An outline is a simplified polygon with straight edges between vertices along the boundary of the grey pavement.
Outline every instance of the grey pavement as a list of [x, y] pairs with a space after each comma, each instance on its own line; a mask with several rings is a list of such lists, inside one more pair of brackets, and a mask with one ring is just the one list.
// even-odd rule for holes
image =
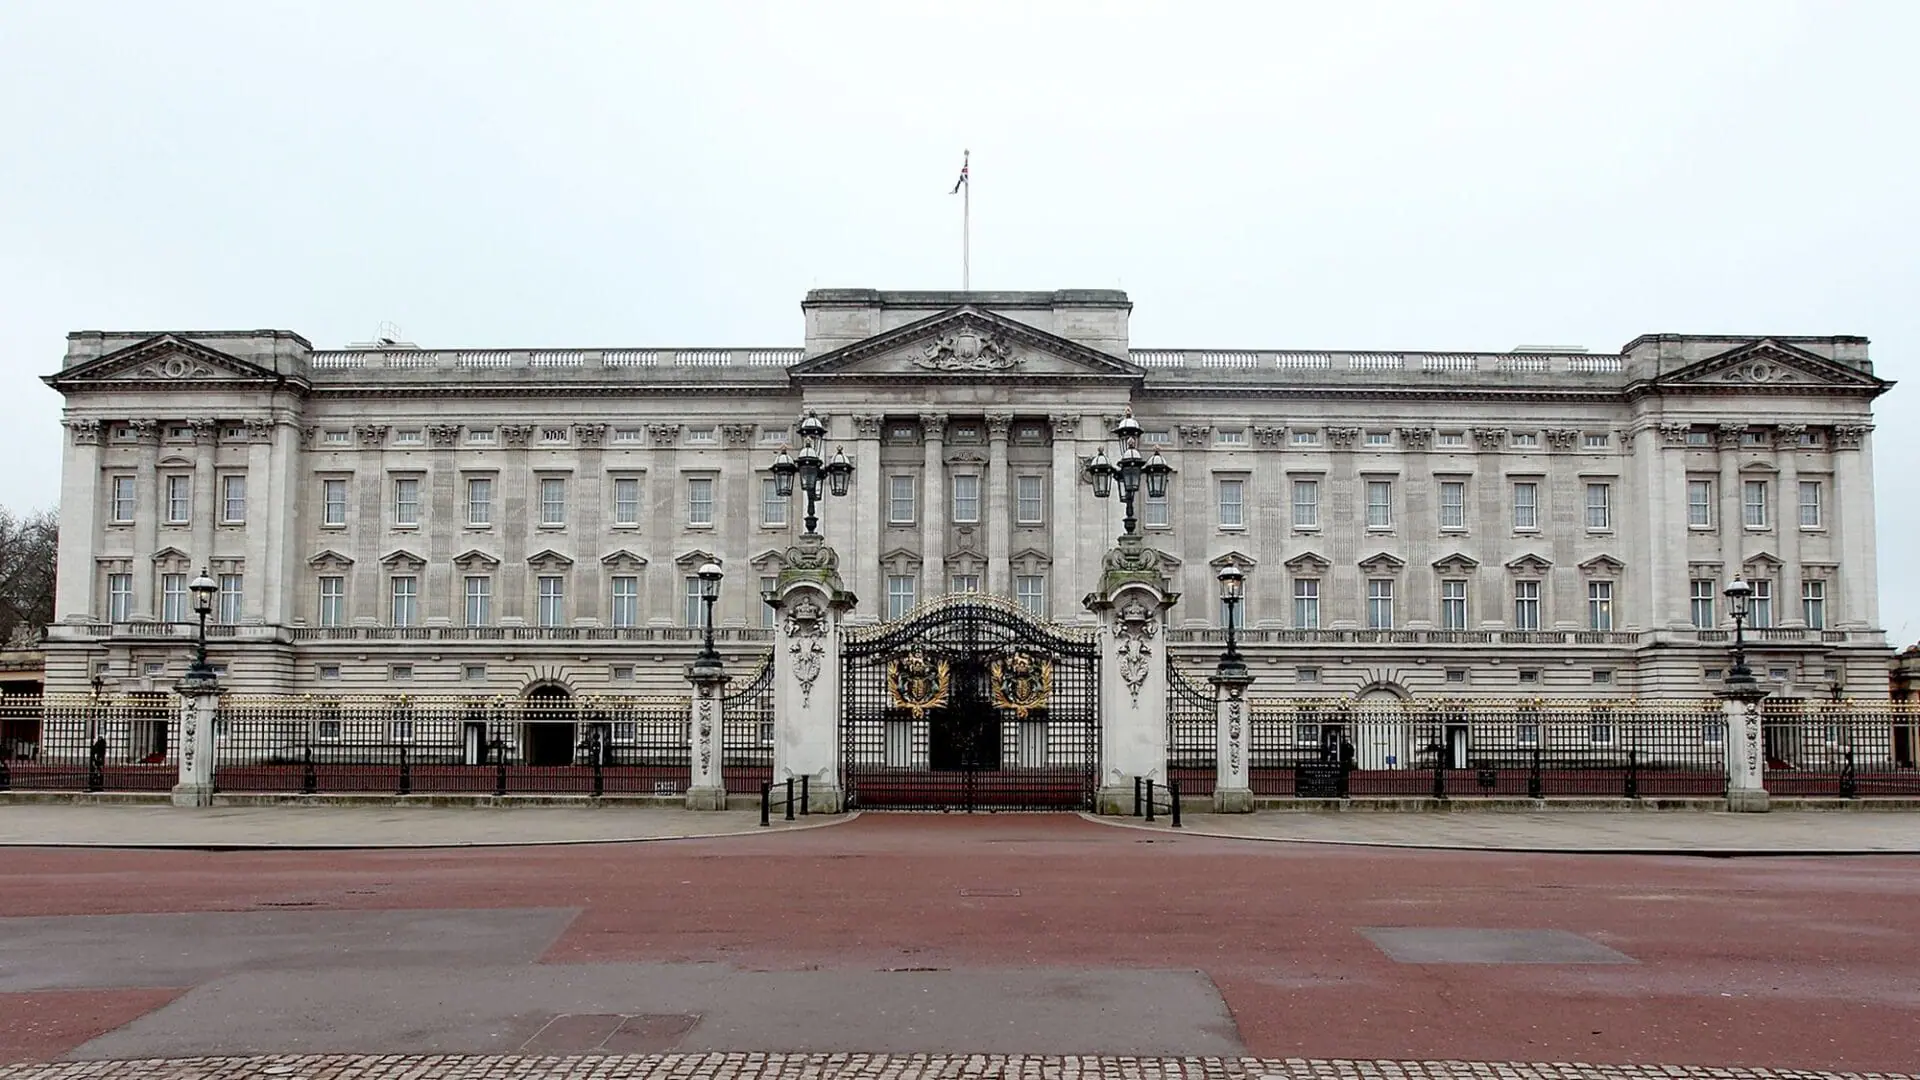
[[[1920, 813], [1909, 811], [1867, 812], [1783, 810], [1766, 814], [1699, 811], [1542, 811], [1418, 812], [1393, 813], [1265, 811], [1248, 814], [1184, 814], [1182, 834], [1275, 842], [1407, 848], [1595, 853], [1770, 855], [1859, 854], [1920, 854]], [[1085, 816], [1090, 820], [1121, 827], [1171, 831], [1171, 822], [1163, 816], [1150, 825], [1141, 819]]]
[[768, 828], [760, 828], [758, 809], [708, 812], [617, 804], [574, 806], [444, 807], [310, 805], [183, 808], [152, 804], [0, 803], [0, 846], [73, 846], [135, 848], [321, 848], [342, 849], [497, 846], [619, 842], [711, 837], [831, 825], [849, 816], [813, 815], [788, 823], [776, 816]]

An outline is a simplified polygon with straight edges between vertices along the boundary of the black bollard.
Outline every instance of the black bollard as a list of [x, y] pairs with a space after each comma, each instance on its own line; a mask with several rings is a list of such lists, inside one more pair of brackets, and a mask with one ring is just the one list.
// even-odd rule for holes
[[1150, 823], [1155, 821], [1154, 789], [1155, 783], [1152, 778], [1145, 778], [1145, 820]]
[[1182, 827], [1179, 783], [1175, 780], [1169, 779], [1167, 786], [1169, 791], [1171, 804], [1171, 827], [1178, 828]]
[[786, 797], [785, 802], [785, 821], [793, 821], [795, 817], [794, 804], [795, 778], [789, 776], [785, 782]]
[[771, 781], [762, 781], [761, 789], [760, 826], [765, 827], [770, 826], [770, 794], [772, 786]]

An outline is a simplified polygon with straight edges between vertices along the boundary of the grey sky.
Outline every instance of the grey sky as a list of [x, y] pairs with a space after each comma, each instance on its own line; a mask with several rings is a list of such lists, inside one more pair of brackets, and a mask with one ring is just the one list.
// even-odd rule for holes
[[[368, 338], [383, 319], [435, 346], [798, 344], [800, 294], [810, 286], [958, 287], [960, 200], [948, 196], [963, 146], [973, 149], [974, 285], [985, 288], [1125, 287], [1133, 296], [1135, 346], [1501, 349], [1524, 343], [1616, 348], [1641, 332], [1866, 334], [1882, 377], [1918, 382], [1920, 229], [1911, 192], [1920, 155], [1920, 84], [1909, 73], [1920, 3], [1213, 3], [794, 3], [10, 2], [0, 14], [0, 461], [0, 503], [31, 508], [57, 499], [59, 398], [35, 379], [56, 367], [70, 328], [292, 328], [322, 347]], [[1910, 555], [1920, 522], [1920, 388], [1903, 386], [1879, 402], [1876, 438], [1883, 622], [1898, 643], [1920, 637], [1920, 572]]]

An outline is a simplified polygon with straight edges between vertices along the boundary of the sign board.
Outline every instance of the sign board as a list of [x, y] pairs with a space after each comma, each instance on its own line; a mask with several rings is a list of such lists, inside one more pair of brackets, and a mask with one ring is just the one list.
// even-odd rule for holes
[[1315, 762], [1295, 765], [1295, 797], [1333, 799], [1346, 797], [1345, 770], [1339, 762]]

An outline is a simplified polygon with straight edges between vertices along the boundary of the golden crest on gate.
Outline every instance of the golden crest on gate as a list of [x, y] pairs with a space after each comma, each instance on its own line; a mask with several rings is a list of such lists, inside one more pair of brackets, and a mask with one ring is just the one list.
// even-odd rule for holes
[[1027, 654], [1017, 652], [1004, 659], [994, 661], [990, 667], [992, 701], [997, 707], [1010, 712], [1019, 719], [1026, 719], [1032, 712], [1047, 708], [1051, 685], [1051, 665], [1049, 661], [1035, 659]]
[[923, 653], [917, 650], [891, 662], [888, 669], [888, 690], [893, 704], [908, 711], [914, 719], [922, 718], [930, 711], [945, 705], [950, 695], [950, 667], [946, 660], [931, 660]]

